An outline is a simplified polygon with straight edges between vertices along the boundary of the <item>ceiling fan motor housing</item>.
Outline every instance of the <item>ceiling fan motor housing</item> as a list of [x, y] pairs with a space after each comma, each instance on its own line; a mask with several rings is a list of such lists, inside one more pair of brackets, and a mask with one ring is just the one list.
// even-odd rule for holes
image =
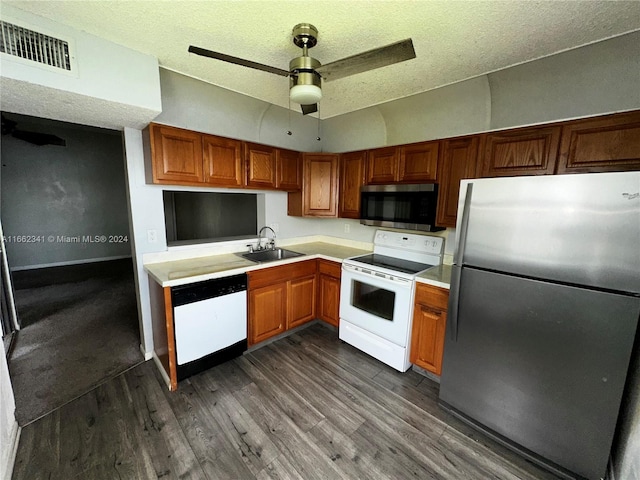
[[308, 23], [300, 23], [294, 27], [292, 32], [294, 44], [300, 48], [304, 48], [305, 47], [310, 48], [314, 47], [317, 43], [318, 31], [316, 27]]
[[[318, 88], [309, 91], [314, 92], [307, 95], [302, 94], [298, 95], [292, 90], [291, 100], [303, 105], [316, 103], [321, 97], [321, 76], [314, 70], [322, 64], [317, 60], [308, 56], [301, 56], [290, 61], [290, 90], [298, 86], [313, 86]], [[300, 88], [296, 90], [304, 91], [305, 89]]]

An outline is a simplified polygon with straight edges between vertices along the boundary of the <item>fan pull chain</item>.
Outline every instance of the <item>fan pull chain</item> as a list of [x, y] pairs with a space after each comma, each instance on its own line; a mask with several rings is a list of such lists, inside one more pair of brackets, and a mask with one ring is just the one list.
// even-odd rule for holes
[[321, 135], [320, 137], [321, 131], [320, 113], [320, 109], [321, 109], [319, 102], [317, 105], [318, 109], [317, 124], [317, 141], [321, 141]]
[[288, 97], [288, 129], [286, 133], [290, 136], [292, 135], [291, 126], [291, 100], [289, 95], [287, 95]]

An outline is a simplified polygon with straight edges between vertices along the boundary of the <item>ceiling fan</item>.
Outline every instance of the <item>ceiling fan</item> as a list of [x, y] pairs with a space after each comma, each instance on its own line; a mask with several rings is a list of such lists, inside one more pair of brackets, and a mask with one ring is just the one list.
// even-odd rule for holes
[[302, 55], [291, 60], [289, 66], [289, 71], [190, 45], [187, 51], [203, 56], [228, 62], [290, 78], [290, 101], [300, 104], [303, 115], [318, 112], [317, 102], [322, 98], [321, 80], [330, 81], [412, 59], [416, 57], [411, 38], [385, 46], [374, 49], [323, 65], [317, 60], [308, 55], [308, 49], [317, 45], [318, 29], [309, 23], [300, 23], [293, 28], [292, 35], [294, 44], [302, 49]]
[[1, 134], [4, 135], [10, 134], [16, 138], [38, 146], [50, 145], [61, 146], [66, 146], [66, 140], [52, 134], [24, 130], [17, 128], [18, 122], [9, 119], [2, 115], [1, 118]]

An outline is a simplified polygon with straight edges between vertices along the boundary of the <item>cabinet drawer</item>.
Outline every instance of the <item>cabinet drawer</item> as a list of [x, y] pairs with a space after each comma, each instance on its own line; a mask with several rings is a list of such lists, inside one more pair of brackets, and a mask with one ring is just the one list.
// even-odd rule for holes
[[326, 275], [339, 279], [341, 278], [341, 265], [340, 263], [324, 260], [318, 260], [318, 273]]
[[446, 311], [448, 307], [449, 290], [420, 283], [416, 283], [415, 303], [425, 305]]
[[272, 284], [310, 275], [315, 275], [316, 271], [316, 260], [305, 260], [307, 261], [296, 262], [291, 264], [271, 267], [249, 272], [248, 277], [249, 289], [253, 289]]

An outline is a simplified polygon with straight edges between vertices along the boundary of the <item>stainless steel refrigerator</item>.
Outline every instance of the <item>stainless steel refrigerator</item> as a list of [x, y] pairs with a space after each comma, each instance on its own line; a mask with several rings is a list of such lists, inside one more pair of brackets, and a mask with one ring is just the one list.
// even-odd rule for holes
[[595, 479], [604, 477], [640, 317], [640, 172], [609, 173], [467, 180], [462, 182], [440, 394], [440, 405], [562, 476]]

